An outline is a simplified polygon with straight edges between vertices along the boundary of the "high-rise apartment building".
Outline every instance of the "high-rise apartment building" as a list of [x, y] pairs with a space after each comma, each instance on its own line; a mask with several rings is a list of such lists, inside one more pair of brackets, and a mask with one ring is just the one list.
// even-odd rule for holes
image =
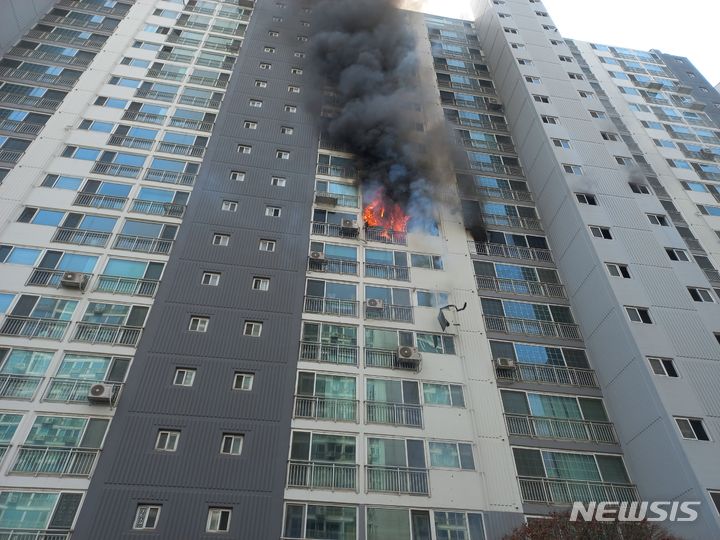
[[[719, 409], [720, 359], [720, 128], [666, 55], [562, 39], [540, 0], [477, 1], [475, 22], [411, 13], [394, 15], [418, 51], [401, 84], [418, 88], [401, 107], [415, 132], [401, 142], [444, 164], [419, 221], [413, 205], [400, 208], [402, 225], [375, 218], [376, 195], [356, 154], [327, 128], [327, 121], [351, 104], [315, 75], [316, 2], [301, 0], [60, 0], [32, 5], [48, 12], [33, 24], [28, 4], [12, 2], [17, 37], [0, 40], [0, 348], [0, 536], [9, 540], [114, 539], [123, 537], [363, 540], [498, 539], [526, 520], [569, 508], [573, 501], [700, 501], [698, 521], [667, 525], [684, 538], [716, 538], [720, 529]], [[339, 58], [355, 55], [339, 41]], [[369, 14], [379, 2], [356, 3]]]

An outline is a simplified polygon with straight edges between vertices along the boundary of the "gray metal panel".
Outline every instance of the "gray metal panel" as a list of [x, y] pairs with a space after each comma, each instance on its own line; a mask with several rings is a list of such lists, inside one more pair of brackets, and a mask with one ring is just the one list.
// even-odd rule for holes
[[[714, 105], [720, 104], [720, 93], [702, 74], [692, 63], [688, 58], [674, 55], [661, 53], [660, 51], [652, 51], [659, 54], [667, 67], [672, 71], [682, 84], [692, 88], [691, 95], [696, 100], [706, 105], [704, 112], [720, 127], [720, 109]], [[707, 92], [702, 91], [701, 88], [707, 89]]]
[[0, 55], [3, 55], [54, 6], [57, 0], [3, 0], [1, 8], [2, 10], [2, 17], [0, 17]]
[[[287, 84], [303, 85], [302, 79], [290, 74], [290, 67], [303, 65], [292, 53], [303, 48], [295, 37], [303, 32], [294, 11], [298, 3], [281, 10], [273, 0], [258, 0], [187, 213], [113, 423], [73, 537], [80, 539], [108, 539], [135, 536], [131, 528], [137, 503], [157, 501], [163, 505], [155, 538], [204, 538], [208, 506], [232, 507], [230, 538], [277, 539], [281, 534], [284, 486], [308, 244], [318, 133], [307, 101], [308, 87], [299, 95], [287, 93]], [[173, 454], [153, 451], [157, 431], [164, 427], [182, 430], [178, 448]], [[222, 433], [245, 434], [242, 457], [219, 454]], [[171, 385], [176, 367], [195, 367], [198, 373], [191, 389]], [[252, 392], [232, 390], [233, 372], [246, 371], [256, 374]], [[210, 316], [208, 333], [187, 332], [190, 315]], [[244, 320], [256, 320], [264, 323], [261, 337], [242, 336]], [[219, 287], [201, 286], [200, 277], [205, 270], [223, 272]], [[262, 292], [250, 289], [253, 276], [270, 277], [270, 291]], [[270, 27], [281, 34], [272, 40], [277, 52], [270, 58], [263, 51]], [[218, 231], [231, 235], [228, 247], [211, 246], [212, 235]], [[262, 237], [277, 240], [276, 253], [259, 252], [258, 245]], [[264, 206], [270, 203], [283, 208], [281, 218], [264, 217]], [[219, 209], [224, 199], [239, 201], [238, 212], [223, 212]], [[271, 175], [287, 176], [287, 188], [270, 186]], [[246, 172], [244, 183], [228, 178], [232, 169]], [[291, 151], [290, 161], [275, 158], [277, 148]], [[251, 155], [237, 154], [238, 143], [253, 146]], [[258, 130], [243, 129], [245, 119], [259, 122]], [[284, 104], [298, 105], [298, 114], [284, 113]], [[250, 98], [263, 99], [262, 109], [248, 106]], [[280, 134], [281, 125], [295, 127], [293, 136]], [[258, 69], [260, 60], [274, 63], [271, 71]], [[255, 78], [269, 81], [266, 89], [254, 87]], [[285, 17], [282, 23], [271, 22], [277, 10]]]

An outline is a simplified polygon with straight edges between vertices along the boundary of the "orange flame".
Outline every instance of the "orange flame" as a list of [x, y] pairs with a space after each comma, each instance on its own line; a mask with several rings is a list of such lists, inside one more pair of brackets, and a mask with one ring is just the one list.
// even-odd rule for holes
[[394, 202], [387, 200], [383, 192], [379, 191], [375, 196], [372, 201], [365, 206], [363, 213], [363, 218], [368, 227], [377, 227], [385, 230], [380, 235], [389, 237], [391, 232], [405, 232], [410, 217], [406, 215], [400, 206]]

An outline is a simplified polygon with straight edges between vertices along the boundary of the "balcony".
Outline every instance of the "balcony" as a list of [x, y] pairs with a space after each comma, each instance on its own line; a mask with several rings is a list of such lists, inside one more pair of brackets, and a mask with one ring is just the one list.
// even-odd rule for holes
[[473, 139], [471, 138], [461, 138], [460, 140], [464, 146], [475, 149], [483, 149], [499, 151], [509, 153], [515, 153], [515, 147], [511, 144], [502, 143], [490, 141]]
[[167, 102], [171, 102], [175, 100], [176, 94], [172, 92], [167, 92], [151, 89], [144, 89], [142, 88], [135, 91], [135, 97], [140, 98], [162, 101]]
[[203, 43], [203, 48], [221, 51], [222, 52], [227, 52], [233, 54], [239, 54], [240, 44], [238, 43], [228, 44], [222, 43], [218, 43], [208, 40]]
[[403, 231], [395, 231], [379, 227], [366, 227], [365, 232], [366, 240], [388, 244], [403, 245], [407, 245], [407, 233]]
[[168, 70], [156, 69], [149, 69], [146, 74], [146, 77], [150, 78], [174, 81], [178, 82], [183, 80], [186, 76], [186, 72], [180, 72]]
[[521, 167], [517, 166], [512, 166], [495, 163], [482, 162], [474, 161], [470, 161], [470, 168], [483, 172], [512, 176], [523, 176], [523, 171]]
[[179, 27], [201, 30], [206, 30], [210, 26], [206, 23], [199, 22], [188, 20], [180, 20], [175, 24]]
[[365, 270], [363, 275], [366, 277], [391, 280], [404, 281], [410, 281], [410, 269], [407, 267], [366, 262], [364, 265]]
[[574, 501], [586, 502], [601, 501], [630, 502], [640, 500], [635, 485], [587, 481], [578, 481], [529, 477], [518, 477], [522, 497], [525, 502], [549, 504], [554, 505], [572, 505]]
[[178, 117], [171, 117], [170, 119], [169, 126], [179, 128], [192, 130], [197, 131], [202, 131], [211, 132], [214, 126], [213, 122], [194, 120]]
[[97, 344], [97, 343], [135, 347], [138, 344], [143, 328], [125, 326], [82, 322], [78, 322], [72, 340], [74, 341]]
[[44, 124], [37, 124], [6, 119], [1, 121], [0, 122], [0, 131], [4, 131], [14, 133], [28, 135], [36, 135], [44, 128]]
[[207, 86], [215, 88], [226, 88], [228, 84], [228, 79], [220, 78], [191, 75], [188, 79], [186, 83], [193, 84], [203, 86]]
[[[495, 95], [496, 93], [495, 89], [490, 87], [482, 86], [478, 84], [471, 84], [448, 81], [442, 81], [438, 80], [438, 87], [455, 89], [466, 90], [476, 93], [488, 95]], [[476, 103], [459, 100], [449, 100], [442, 103], [449, 104], [462, 107], [477, 108], [488, 110], [486, 108]]]
[[174, 242], [173, 240], [161, 239], [149, 237], [135, 236], [118, 234], [112, 247], [115, 249], [137, 252], [149, 253], [168, 254], [170, 251]]
[[522, 191], [482, 186], [475, 186], [476, 193], [486, 197], [502, 199], [507, 200], [529, 202], [533, 202], [532, 193], [528, 191]]
[[348, 275], [357, 275], [358, 271], [358, 262], [356, 261], [339, 259], [315, 259], [308, 257], [308, 271], [327, 273], [332, 273]]
[[50, 530], [28, 529], [12, 529], [0, 528], [0, 537], [4, 540], [69, 540], [72, 533], [72, 531], [62, 532], [64, 531]]
[[196, 13], [203, 14], [212, 15], [215, 10], [215, 6], [211, 7], [207, 7], [199, 5], [185, 5], [182, 9], [183, 11]]
[[166, 116], [157, 114], [149, 113], [141, 111], [134, 111], [128, 110], [123, 113], [122, 119], [132, 121], [155, 124], [161, 124], [165, 122]]
[[90, 390], [95, 384], [104, 384], [112, 387], [112, 395], [110, 399], [110, 404], [114, 406], [117, 403], [123, 384], [115, 381], [102, 381], [82, 379], [58, 378], [51, 378], [42, 400], [46, 402], [73, 403], [87, 404]]
[[76, 195], [72, 205], [114, 210], [122, 210], [127, 202], [127, 197], [120, 197], [90, 193], [85, 193], [81, 192]]
[[58, 341], [62, 339], [69, 324], [69, 321], [63, 320], [22, 317], [7, 315], [0, 330], [0, 335], [25, 337], [28, 338], [40, 338]]
[[221, 103], [221, 99], [204, 98], [193, 96], [180, 95], [179, 102], [181, 104], [207, 108], [218, 109]]
[[245, 26], [241, 25], [236, 27], [231, 27], [217, 24], [210, 26], [210, 33], [217, 33], [225, 35], [236, 36], [243, 36], [245, 32]]
[[319, 420], [326, 420], [352, 422], [357, 422], [357, 400], [331, 398], [312, 396], [304, 396], [296, 395], [294, 403], [294, 418], [301, 418]]
[[17, 163], [24, 153], [24, 151], [0, 150], [0, 162], [5, 163]]
[[124, 16], [129, 10], [130, 6], [120, 3], [113, 5], [108, 5], [98, 2], [79, 0], [60, 0], [57, 5], [59, 7], [77, 8], [82, 10], [91, 11], [108, 15]]
[[578, 325], [567, 323], [559, 323], [551, 321], [547, 321], [488, 315], [483, 315], [485, 322], [488, 331], [509, 334], [518, 334], [536, 336], [550, 337], [573, 340], [582, 340], [582, 336]]
[[120, 135], [112, 135], [106, 144], [113, 146], [119, 146], [129, 148], [144, 150], [151, 150], [155, 141], [152, 139], [148, 139], [128, 136]]
[[405, 494], [416, 495], [429, 495], [429, 478], [427, 469], [368, 465], [366, 468], [366, 490], [369, 492], [375, 492]]
[[32, 401], [39, 386], [43, 379], [41, 376], [16, 375], [10, 374], [0, 374], [0, 398]]
[[66, 228], [58, 228], [51, 242], [79, 245], [83, 245], [95, 247], [105, 247], [111, 235], [110, 233], [94, 231]]
[[715, 283], [720, 283], [720, 272], [712, 268], [702, 268], [702, 270], [706, 276], [709, 281]]
[[356, 227], [345, 227], [340, 224], [321, 222], [312, 222], [312, 234], [317, 235], [342, 238], [356, 239], [359, 235], [359, 229]]
[[227, 60], [223, 61], [206, 58], [199, 57], [196, 61], [196, 65], [209, 67], [231, 71], [234, 67], [235, 63], [233, 60]]
[[592, 388], [599, 388], [595, 373], [592, 369], [540, 364], [522, 363], [518, 362], [515, 367], [508, 367], [496, 366], [496, 376], [498, 380], [512, 382], [516, 381], [573, 386]]
[[544, 417], [513, 414], [505, 414], [508, 431], [510, 435], [543, 439], [568, 440], [587, 442], [615, 444], [619, 443], [611, 422], [596, 422], [581, 420]]
[[95, 286], [95, 291], [113, 294], [120, 294], [133, 296], [154, 297], [160, 281], [135, 278], [129, 278], [105, 275], [100, 275]]
[[423, 428], [423, 409], [421, 405], [405, 404], [399, 403], [372, 401], [366, 401], [365, 418], [367, 424], [382, 424], [398, 426], [403, 426]]
[[348, 300], [332, 298], [305, 296], [304, 312], [308, 313], [325, 314], [339, 316], [358, 317], [358, 301], [354, 300]]
[[93, 21], [92, 19], [83, 19], [76, 17], [46, 14], [41, 20], [41, 22], [46, 24], [57, 25], [86, 30], [93, 30], [105, 33], [113, 33], [116, 28], [104, 25], [108, 20], [112, 22], [120, 22], [113, 19], [106, 19], [100, 22]]
[[306, 342], [301, 342], [300, 347], [300, 360], [356, 366], [358, 362], [358, 346], [339, 345], [328, 343]]
[[507, 124], [477, 119], [468, 118], [457, 116], [459, 117], [448, 119], [456, 124], [468, 127], [478, 128], [488, 130], [503, 132], [509, 132]]
[[201, 39], [192, 38], [184, 36], [177, 34], [169, 34], [166, 40], [166, 43], [175, 44], [190, 45], [188, 46], [196, 47], [200, 45], [202, 41]]
[[100, 162], [96, 162], [92, 168], [91, 172], [104, 175], [120, 177], [125, 178], [136, 179], [140, 173], [141, 167], [112, 163]]
[[542, 226], [540, 220], [536, 218], [512, 216], [506, 215], [481, 213], [482, 219], [486, 224], [507, 227], [515, 228], [538, 231], [542, 231]]
[[19, 447], [19, 452], [15, 462], [9, 472], [13, 474], [38, 475], [87, 477], [91, 474], [100, 451], [99, 449], [71, 448], [36, 446], [23, 445]]
[[206, 149], [204, 146], [198, 146], [182, 144], [164, 142], [160, 141], [157, 145], [156, 151], [178, 155], [182, 155], [200, 158], [204, 156]]
[[365, 318], [372, 320], [379, 320], [396, 321], [410, 323], [414, 323], [414, 311], [412, 306], [395, 305], [385, 304], [381, 307], [373, 307], [366, 304], [365, 307]]
[[196, 179], [197, 175], [193, 173], [187, 173], [170, 171], [158, 169], [147, 169], [144, 176], [144, 180], [165, 183], [190, 186], [193, 185]]
[[293, 460], [289, 462], [287, 484], [288, 488], [301, 488], [356, 491], [357, 483], [357, 472], [358, 466], [354, 464], [328, 463]]
[[43, 72], [19, 68], [15, 69], [11, 68], [0, 68], [0, 77], [10, 79], [25, 81], [37, 82], [64, 88], [72, 88], [78, 80], [79, 76], [75, 77], [60, 74], [58, 75], [53, 75]]
[[182, 218], [185, 212], [186, 206], [182, 204], [172, 203], [166, 203], [136, 199], [134, 199], [130, 208], [130, 212], [134, 212], [151, 215], [157, 215], [176, 218]]
[[401, 359], [397, 356], [397, 352], [394, 350], [379, 349], [365, 348], [365, 367], [372, 367], [396, 369], [415, 372], [419, 372], [421, 366], [420, 362]]
[[352, 167], [338, 166], [334, 165], [318, 164], [317, 167], [317, 174], [322, 175], [336, 177], [346, 178], [351, 179], [355, 179], [358, 177], [358, 173], [356, 169]]
[[[26, 283], [29, 286], [34, 286], [60, 288], [62, 286], [61, 282], [62, 278], [66, 271], [62, 270], [56, 270], [36, 267], [31, 274]], [[85, 284], [89, 281], [93, 274], [85, 273], [83, 275]], [[82, 285], [79, 290], [84, 290], [84, 285]]]
[[500, 278], [489, 276], [475, 275], [476, 285], [479, 290], [490, 290], [498, 292], [506, 292], [519, 295], [527, 295], [554, 298], [566, 298], [565, 290], [563, 285], [536, 281], [530, 281]]
[[25, 37], [49, 43], [58, 43], [75, 47], [93, 49], [99, 51], [104, 45], [106, 41], [105, 35], [102, 40], [97, 37], [83, 38], [77, 37], [73, 37], [64, 33], [58, 32], [48, 32], [37, 30], [30, 30]]
[[485, 243], [477, 242], [470, 242], [471, 254], [485, 256], [507, 258], [549, 262], [553, 262], [552, 254], [549, 249], [527, 247], [523, 246], [516, 246], [504, 244]]
[[30, 107], [48, 111], [55, 111], [62, 101], [59, 100], [10, 92], [0, 92], [0, 102], [8, 104]]
[[324, 204], [332, 206], [338, 206], [354, 208], [359, 208], [359, 197], [356, 195], [352, 195], [336, 193], [322, 192], [315, 192], [315, 204]]
[[157, 59], [163, 60], [172, 61], [184, 64], [190, 64], [193, 59], [193, 55], [189, 54], [184, 54], [173, 51], [160, 51], [157, 55]]

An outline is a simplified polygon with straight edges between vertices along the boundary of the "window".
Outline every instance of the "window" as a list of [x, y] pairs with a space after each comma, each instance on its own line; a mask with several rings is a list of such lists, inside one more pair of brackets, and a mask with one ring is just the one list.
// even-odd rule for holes
[[258, 126], [257, 122], [251, 121], [245, 121], [243, 125], [244, 128], [247, 129], [256, 130]]
[[244, 437], [242, 434], [230, 434], [227, 433], [223, 434], [220, 452], [221, 454], [232, 455], [240, 455], [242, 450], [242, 445]]
[[209, 318], [205, 317], [191, 317], [189, 327], [189, 331], [198, 332], [206, 332], [209, 325]]
[[[570, 63], [574, 62], [573, 61], [573, 57], [561, 55], [558, 57], [560, 61]], [[574, 74], [570, 74], [572, 79], [572, 75]]]
[[287, 126], [281, 126], [281, 134], [288, 135], [292, 135], [294, 132], [294, 128]]
[[202, 280], [201, 281], [202, 285], [213, 286], [218, 286], [220, 278], [221, 273], [211, 272], [204, 272], [202, 276]]
[[213, 239], [213, 245], [220, 246], [228, 246], [229, 244], [229, 240], [230, 236], [229, 235], [221, 234], [214, 234]]
[[548, 96], [540, 95], [533, 95], [533, 97], [534, 101], [542, 103], [549, 103], [549, 98]]
[[569, 149], [571, 148], [569, 140], [553, 138], [552, 141], [554, 145], [555, 146], [560, 148]]
[[666, 227], [670, 226], [666, 216], [657, 214], [647, 214], [648, 219], [652, 224]]
[[236, 212], [238, 207], [238, 203], [234, 201], [232, 201], [224, 200], [222, 203], [221, 210], [224, 211], [232, 212]]
[[268, 217], [280, 217], [281, 213], [281, 208], [272, 206], [266, 206], [265, 211], [265, 216]]
[[531, 76], [525, 76], [524, 78], [526, 82], [530, 83], [531, 84], [541, 84], [541, 80], [539, 77]]
[[308, 41], [308, 37], [303, 35], [298, 35], [297, 38], [298, 41], [301, 42], [306, 42]]
[[594, 93], [586, 91], [580, 90], [578, 92], [581, 98], [586, 99], [594, 99], [595, 96]]
[[688, 440], [709, 441], [710, 439], [704, 427], [702, 419], [692, 418], [675, 418], [676, 424], [677, 424], [683, 438]]
[[601, 132], [601, 135], [604, 140], [609, 141], [617, 141], [620, 139], [619, 138], [616, 134], [608, 132]]
[[576, 197], [579, 203], [588, 205], [597, 206], [597, 201], [594, 195], [581, 193], [576, 193]]
[[589, 112], [592, 118], [603, 119], [607, 117], [603, 111], [590, 110]]
[[285, 105], [284, 107], [284, 111], [290, 113], [297, 113], [297, 107], [293, 105]]
[[263, 50], [266, 53], [274, 54], [276, 51], [275, 47], [265, 46]]
[[255, 86], [259, 88], [267, 88], [268, 83], [264, 80], [255, 80]]
[[291, 69], [291, 74], [296, 75], [301, 75], [303, 74], [303, 70], [299, 68], [294, 67], [292, 68]]
[[632, 103], [628, 105], [628, 108], [634, 111], [639, 112], [644, 112], [649, 113], [652, 111], [651, 110], [648, 106], [640, 104], [639, 104]]
[[269, 290], [270, 278], [254, 277], [252, 283], [252, 290], [267, 291]]
[[571, 73], [568, 73], [570, 79], [577, 80], [584, 80], [584, 76], [578, 73], [574, 73], [570, 72]]
[[434, 442], [430, 441], [428, 445], [429, 449], [430, 463], [432, 467], [460, 469], [465, 470], [475, 470], [472, 448], [471, 444], [450, 442]]
[[194, 381], [196, 373], [196, 369], [180, 368], [176, 368], [175, 375], [173, 381], [173, 385], [178, 386], [190, 387], [193, 386]]
[[632, 192], [636, 193], [637, 194], [650, 194], [650, 190], [649, 189], [646, 185], [632, 182], [629, 182], [628, 184]]
[[209, 508], [206, 530], [208, 532], [229, 532], [229, 527], [231, 515], [231, 510], [224, 508]]
[[679, 377], [678, 373], [672, 360], [673, 359], [651, 357], [648, 360], [652, 369], [653, 373], [657, 375], [671, 377], [675, 378]]
[[590, 230], [593, 236], [597, 238], [608, 239], [613, 239], [609, 228], [596, 226], [590, 226]]
[[671, 248], [665, 248], [666, 253], [671, 260], [676, 261], [689, 262], [689, 257], [686, 251], [681, 249]]
[[552, 124], [554, 125], [559, 124], [559, 120], [557, 117], [545, 115], [542, 115], [541, 118], [543, 123], [548, 124]]
[[626, 279], [630, 279], [630, 275], [627, 265], [618, 264], [614, 263], [606, 263], [606, 266], [611, 276], [616, 277], [621, 277]]
[[563, 164], [563, 168], [566, 173], [571, 174], [577, 175], [581, 175], [583, 174], [582, 167], [578, 165], [570, 164]]
[[288, 85], [288, 92], [298, 94], [300, 93], [300, 87], [292, 85]]
[[253, 386], [254, 380], [254, 374], [250, 373], [242, 372], [236, 372], [234, 375], [233, 385], [233, 389], [247, 391], [251, 391]]
[[444, 270], [443, 261], [441, 256], [419, 254], [413, 253], [410, 256], [410, 263], [412, 267], [421, 268], [433, 269], [438, 270]]
[[263, 70], [271, 70], [272, 66], [270, 63], [261, 62], [259, 65], [259, 68]]
[[276, 241], [272, 240], [261, 239], [259, 245], [259, 250], [262, 251], [270, 252], [274, 252], [276, 247]]
[[155, 529], [158, 521], [161, 508], [161, 506], [140, 504], [137, 508], [133, 526], [133, 529], [139, 530], [140, 529]]
[[180, 433], [179, 431], [171, 430], [159, 430], [156, 442], [155, 449], [161, 451], [173, 452], [176, 451], [179, 439]]
[[268, 36], [273, 37], [279, 37], [279, 32], [273, 30], [269, 30], [268, 32]]
[[618, 164], [624, 166], [631, 166], [635, 163], [633, 159], [629, 157], [621, 156], [614, 156], [615, 159]]
[[263, 104], [263, 102], [262, 100], [254, 99], [250, 99], [248, 103], [250, 107], [258, 108], [262, 108]]
[[237, 152], [239, 153], [246, 154], [250, 154], [252, 151], [252, 147], [248, 145], [244, 145], [240, 144], [237, 147]]
[[423, 397], [425, 405], [443, 405], [460, 408], [464, 408], [465, 404], [462, 386], [458, 385], [442, 383], [423, 383]]
[[628, 315], [633, 322], [639, 322], [645, 324], [653, 324], [649, 314], [649, 310], [647, 308], [635, 307], [630, 307], [626, 306], [625, 308]]
[[523, 58], [518, 58], [517, 60], [519, 65], [532, 65], [532, 60]]
[[525, 45], [521, 43], [511, 43], [511, 47], [514, 49], [518, 49], [525, 48]]
[[244, 327], [243, 334], [247, 336], [258, 337], [261, 335], [263, 323], [256, 321], [245, 321]]
[[91, 120], [82, 120], [78, 128], [82, 130], [96, 131], [105, 133], [109, 133], [114, 129], [114, 124], [110, 122], [104, 122]]
[[306, 56], [307, 55], [303, 52], [297, 51], [294, 52], [294, 57], [299, 58], [305, 58]]
[[504, 30], [505, 33], [514, 34], [518, 34], [518, 32], [517, 30], [513, 28], [505, 27]]
[[290, 156], [290, 151], [278, 150], [276, 152], [276, 158], [279, 159], [285, 160], [289, 160]]
[[234, 181], [239, 181], [241, 182], [245, 180], [245, 172], [239, 171], [231, 171], [230, 175], [230, 179]]
[[707, 289], [692, 287], [688, 287], [688, 291], [694, 302], [698, 302], [715, 303], [709, 290]]
[[287, 186], [286, 185], [287, 179], [283, 177], [280, 177], [275, 176], [271, 177], [271, 182], [270, 182], [272, 186], [283, 187]]

